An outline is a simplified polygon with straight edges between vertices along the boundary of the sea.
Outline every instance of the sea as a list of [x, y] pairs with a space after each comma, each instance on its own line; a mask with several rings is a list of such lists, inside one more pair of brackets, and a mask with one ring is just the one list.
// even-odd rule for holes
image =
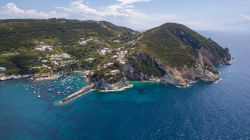
[[211, 38], [216, 41], [224, 47], [228, 47], [233, 57], [232, 66], [218, 66], [221, 76], [221, 80], [215, 83], [204, 83], [198, 82], [187, 88], [178, 88], [168, 85], [157, 83], [143, 82], [132, 82], [133, 88], [117, 92], [105, 92], [91, 91], [72, 101], [62, 105], [58, 102], [65, 97], [73, 93], [86, 85], [81, 75], [75, 74], [65, 75], [58, 79], [50, 81], [34, 82], [27, 79], [4, 81], [0, 82], [0, 140], [250, 140], [250, 34], [244, 33], [220, 32], [200, 32], [204, 35]]

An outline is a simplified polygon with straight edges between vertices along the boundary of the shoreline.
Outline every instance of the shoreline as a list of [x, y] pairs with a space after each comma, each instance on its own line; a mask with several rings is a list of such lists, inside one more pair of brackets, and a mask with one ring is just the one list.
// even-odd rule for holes
[[63, 74], [57, 74], [50, 76], [44, 77], [40, 77], [36, 78], [36, 76], [29, 74], [25, 74], [27, 75], [16, 75], [2, 76], [0, 77], [0, 81], [15, 80], [17, 80], [25, 78], [31, 78], [29, 79], [35, 81], [39, 82], [37, 81], [53, 80], [60, 78], [62, 75]]
[[37, 82], [42, 81], [51, 80], [55, 80], [61, 77], [63, 75], [61, 74], [57, 73], [59, 74], [50, 75], [52, 76], [40, 77], [36, 78], [35, 76], [31, 78], [33, 79], [32, 80]]
[[118, 89], [108, 90], [96, 90], [99, 92], [103, 92], [101, 93], [108, 92], [117, 92], [125, 90], [133, 87], [135, 85], [132, 84], [130, 84], [128, 85]]
[[26, 75], [14, 75], [4, 76], [0, 77], [0, 81], [14, 80], [19, 80], [20, 79], [32, 77], [33, 76], [28, 74]]
[[221, 81], [222, 81], [222, 78], [220, 78], [212, 83], [217, 84]]
[[[161, 84], [173, 86], [177, 88], [187, 88], [200, 81], [189, 81], [187, 85], [186, 86], [172, 85], [174, 84], [165, 83], [161, 81], [157, 80], [149, 80], [147, 81], [128, 81], [127, 85], [120, 88], [116, 88], [108, 90], [102, 90], [94, 89], [100, 92], [117, 92], [121, 91], [134, 87], [134, 84], [137, 83], [159, 83]], [[17, 80], [25, 78], [29, 78], [35, 82], [38, 82], [50, 80], [55, 80], [63, 76], [63, 74], [59, 74], [59, 73], [51, 76], [45, 77], [35, 78], [35, 76], [33, 75], [28, 75], [30, 74], [24, 75], [16, 75], [4, 76], [0, 77], [0, 81], [15, 80]], [[211, 83], [217, 84], [218, 82], [222, 80], [220, 77], [219, 79]], [[75, 71], [71, 73], [78, 73], [82, 74], [81, 71]]]

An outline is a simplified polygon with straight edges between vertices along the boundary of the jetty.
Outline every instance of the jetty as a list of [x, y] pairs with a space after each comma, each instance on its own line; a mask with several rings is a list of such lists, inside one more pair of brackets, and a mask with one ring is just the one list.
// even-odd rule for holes
[[80, 90], [68, 96], [60, 101], [60, 103], [65, 103], [70, 101], [73, 100], [73, 99], [78, 97], [92, 89], [94, 86], [94, 84], [89, 84], [88, 86], [84, 87]]

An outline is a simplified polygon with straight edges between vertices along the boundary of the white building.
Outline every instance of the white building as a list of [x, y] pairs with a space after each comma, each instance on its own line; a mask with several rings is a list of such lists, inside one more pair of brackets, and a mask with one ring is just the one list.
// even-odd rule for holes
[[112, 58], [119, 58], [117, 57], [119, 56], [116, 55], [112, 56]]
[[0, 72], [2, 72], [6, 71], [6, 68], [2, 67], [0, 67]]
[[39, 42], [35, 47], [35, 50], [39, 51], [43, 51], [41, 52], [46, 51], [53, 51], [53, 46], [47, 45], [43, 42]]
[[112, 41], [115, 43], [120, 43], [121, 41], [117, 39], [117, 40]]
[[93, 40], [93, 38], [86, 39], [84, 38], [80, 38], [79, 45], [87, 45], [88, 42]]
[[113, 51], [111, 49], [107, 48], [102, 48], [104, 49], [98, 50], [98, 51], [100, 55], [106, 55], [107, 53], [111, 53]]
[[88, 58], [86, 59], [85, 60], [85, 61], [90, 62], [94, 61], [96, 59], [94, 58]]
[[56, 60], [60, 61], [66, 59], [70, 59], [70, 55], [66, 53], [62, 53], [62, 54], [51, 55], [50, 58], [52, 60]]
[[113, 75], [119, 74], [121, 72], [118, 70], [112, 70], [111, 73]]
[[45, 63], [49, 62], [47, 61], [49, 60], [43, 60], [40, 62]]

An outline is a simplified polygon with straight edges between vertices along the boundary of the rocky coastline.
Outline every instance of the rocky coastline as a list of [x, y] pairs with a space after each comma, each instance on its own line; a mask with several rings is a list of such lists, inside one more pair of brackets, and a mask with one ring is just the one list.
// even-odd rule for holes
[[55, 74], [46, 74], [48, 73], [37, 76], [39, 75], [36, 75], [31, 74], [19, 75], [11, 74], [13, 75], [6, 75], [8, 76], [4, 75], [0, 76], [0, 81], [12, 80], [16, 80], [25, 78], [29, 78], [30, 80], [37, 81], [52, 80], [54, 80], [60, 78], [62, 74], [59, 73]]
[[43, 73], [45, 74], [38, 75], [34, 75], [31, 79], [31, 80], [38, 81], [50, 80], [54, 80], [60, 78], [62, 74], [58, 73]]
[[32, 76], [33, 75], [11, 75], [7, 76], [3, 75], [4, 76], [0, 76], [0, 81], [12, 80], [16, 80], [24, 78], [28, 78]]
[[[102, 90], [118, 90], [122, 88], [127, 87], [130, 81], [145, 81], [158, 82], [171, 85], [178, 87], [184, 88], [189, 86], [196, 82], [200, 81], [207, 83], [212, 83], [217, 82], [220, 78], [219, 73], [216, 68], [217, 66], [222, 65], [230, 65], [231, 56], [225, 51], [226, 54], [224, 58], [218, 60], [213, 62], [203, 54], [198, 56], [196, 60], [196, 64], [191, 67], [184, 66], [177, 68], [171, 67], [161, 62], [161, 60], [153, 58], [149, 55], [144, 53], [139, 53], [135, 60], [136, 63], [133, 64], [127, 60], [127, 64], [123, 66], [120, 70], [122, 74], [118, 79], [116, 75], [106, 77], [104, 76], [99, 79], [95, 77], [90, 77], [90, 81], [94, 83], [96, 88]], [[153, 63], [149, 67], [153, 68], [157, 71], [160, 73], [153, 73], [155, 72], [147, 73], [143, 72], [138, 65], [142, 62], [146, 61], [150, 61]], [[115, 82], [109, 79], [117, 79]]]

